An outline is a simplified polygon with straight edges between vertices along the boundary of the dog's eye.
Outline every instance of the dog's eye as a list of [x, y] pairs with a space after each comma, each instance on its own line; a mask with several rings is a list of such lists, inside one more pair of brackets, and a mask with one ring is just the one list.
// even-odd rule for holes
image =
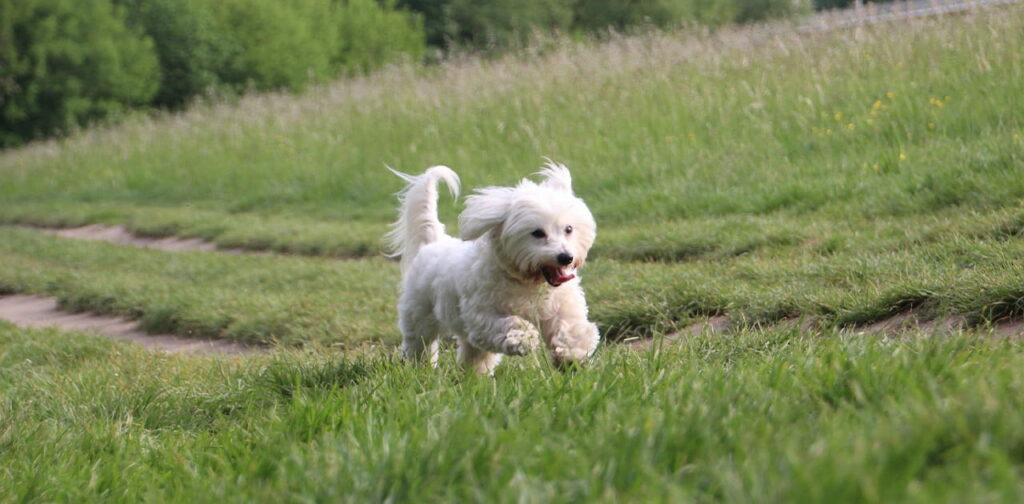
[[567, 226], [565, 229], [565, 233], [567, 234], [571, 234], [573, 231], [573, 227], [571, 226]]
[[538, 238], [544, 238], [546, 237], [546, 233], [541, 229], [535, 229], [531, 234], [533, 237]]

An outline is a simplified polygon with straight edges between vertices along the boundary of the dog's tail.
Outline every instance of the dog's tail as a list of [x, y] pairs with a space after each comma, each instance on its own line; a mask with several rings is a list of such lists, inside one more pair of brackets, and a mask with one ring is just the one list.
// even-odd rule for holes
[[398, 220], [392, 224], [392, 229], [387, 235], [390, 257], [400, 257], [403, 274], [422, 246], [436, 241], [445, 234], [445, 227], [438, 219], [437, 207], [438, 193], [437, 188], [438, 180], [443, 180], [454, 198], [458, 196], [460, 185], [459, 176], [447, 166], [434, 166], [425, 171], [422, 175], [414, 176], [399, 172], [388, 167], [390, 171], [407, 182], [407, 186], [398, 193], [400, 204]]

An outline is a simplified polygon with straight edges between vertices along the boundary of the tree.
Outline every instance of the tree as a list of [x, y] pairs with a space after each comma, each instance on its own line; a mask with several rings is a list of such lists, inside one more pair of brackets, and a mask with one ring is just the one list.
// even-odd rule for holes
[[125, 26], [122, 13], [107, 0], [0, 0], [0, 139], [0, 145], [9, 146], [34, 138], [70, 130], [77, 126], [149, 101], [157, 90], [159, 75], [157, 60], [150, 38]]

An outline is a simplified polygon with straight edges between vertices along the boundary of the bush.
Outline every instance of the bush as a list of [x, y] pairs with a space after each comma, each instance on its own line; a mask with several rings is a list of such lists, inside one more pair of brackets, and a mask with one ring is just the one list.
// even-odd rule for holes
[[565, 0], [452, 0], [450, 7], [451, 18], [456, 30], [456, 39], [475, 47], [506, 47], [523, 43], [534, 32], [568, 31], [571, 26], [573, 16], [571, 3]]
[[369, 71], [404, 55], [415, 58], [421, 57], [424, 49], [424, 34], [419, 16], [394, 10], [388, 2], [382, 5], [373, 0], [227, 0], [213, 3], [223, 35], [220, 40], [226, 60], [219, 79], [233, 89], [287, 89], [299, 91], [312, 82], [321, 82], [342, 74]]
[[686, 23], [696, 23], [709, 26], [718, 26], [729, 23], [742, 23], [789, 15], [799, 10], [799, 5], [792, 0], [637, 0], [630, 2], [622, 2], [614, 0], [578, 0], [574, 6], [575, 27], [588, 31], [599, 31], [611, 28], [622, 30], [644, 25], [652, 25], [660, 28], [671, 27]]
[[211, 3], [223, 34], [222, 46], [225, 56], [224, 66], [219, 73], [220, 80], [234, 89], [280, 89], [301, 90], [311, 81], [321, 81], [331, 76], [331, 61], [337, 34], [332, 22], [332, 8], [329, 0], [224, 0]]
[[736, 8], [736, 14], [731, 22], [744, 23], [762, 21], [767, 19], [783, 17], [800, 12], [809, 8], [809, 4], [795, 2], [794, 0], [732, 0]]
[[166, 107], [180, 107], [190, 98], [212, 89], [243, 91], [250, 88], [300, 90], [311, 82], [321, 82], [338, 75], [369, 71], [402, 55], [419, 58], [424, 48], [422, 22], [418, 16], [394, 10], [390, 3], [379, 4], [374, 0], [231, 0], [225, 2], [210, 0], [116, 0], [128, 9], [130, 20], [143, 28], [154, 40], [163, 76], [154, 104]]
[[402, 57], [406, 57], [417, 60], [422, 57], [425, 47], [425, 37], [422, 16], [395, 10], [391, 1], [380, 5], [374, 0], [349, 0], [339, 3], [336, 14], [338, 35], [336, 51], [332, 59], [334, 66], [344, 73], [366, 72]]
[[398, 8], [418, 13], [422, 16], [422, 26], [425, 33], [426, 43], [432, 47], [441, 48], [447, 48], [450, 41], [454, 40], [457, 32], [457, 28], [451, 15], [451, 0], [398, 0], [395, 4]]
[[109, 0], [0, 0], [0, 146], [10, 146], [30, 139], [65, 131], [132, 106], [147, 103], [157, 90], [159, 75], [157, 60], [150, 39], [125, 25], [121, 12], [115, 9]]
[[153, 39], [161, 70], [161, 82], [153, 103], [158, 106], [174, 108], [182, 106], [191, 98], [219, 86], [221, 82], [218, 72], [226, 65], [224, 35], [207, 0], [115, 0], [127, 9], [129, 22], [141, 28]]
[[577, 28], [589, 31], [600, 31], [610, 28], [622, 30], [638, 25], [649, 24], [664, 27], [678, 23], [682, 20], [692, 18], [692, 1], [665, 0], [639, 0], [632, 2], [624, 2], [613, 0], [579, 0], [574, 7], [574, 23]]

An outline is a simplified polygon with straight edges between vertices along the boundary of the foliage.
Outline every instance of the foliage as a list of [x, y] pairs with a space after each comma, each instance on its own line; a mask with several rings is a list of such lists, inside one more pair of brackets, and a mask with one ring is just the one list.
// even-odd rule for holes
[[417, 61], [423, 56], [425, 35], [421, 16], [402, 11], [395, 10], [390, 2], [384, 2], [382, 6], [375, 0], [338, 0], [335, 16], [337, 20], [338, 39], [332, 61], [343, 74], [364, 73], [401, 58]]
[[157, 90], [159, 71], [151, 39], [125, 26], [121, 11], [113, 7], [109, 0], [1, 0], [0, 5], [0, 124], [0, 146], [10, 145], [34, 138], [69, 131], [78, 126], [148, 102]]
[[564, 0], [452, 0], [450, 6], [452, 21], [457, 28], [456, 39], [476, 47], [502, 48], [525, 43], [534, 32], [548, 33], [554, 31], [566, 31], [570, 28], [572, 20], [571, 6]]
[[236, 89], [282, 89], [301, 90], [311, 82], [320, 82], [332, 76], [331, 62], [334, 51], [333, 43], [337, 38], [336, 28], [330, 21], [332, 16], [330, 0], [226, 0], [212, 4], [224, 35], [223, 45], [227, 56], [224, 70], [220, 76], [222, 82]]
[[452, 0], [398, 0], [394, 3], [398, 8], [418, 13], [422, 16], [426, 43], [436, 48], [447, 48], [449, 44], [456, 36], [457, 28], [452, 17]]
[[162, 107], [179, 107], [187, 103], [189, 99], [209, 92], [222, 84], [220, 73], [227, 63], [227, 55], [225, 51], [226, 35], [207, 0], [116, 0], [127, 9], [129, 22], [139, 26], [153, 39], [161, 70], [161, 80], [159, 89], [152, 103]]
[[450, 43], [481, 47], [499, 48], [520, 44], [534, 32], [547, 33], [551, 31], [599, 33], [610, 28], [629, 31], [648, 26], [664, 28], [688, 24], [718, 26], [729, 23], [740, 23], [790, 15], [803, 10], [803, 4], [790, 0], [635, 0], [626, 2], [617, 0], [532, 0], [525, 2], [502, 0], [471, 1], [467, 0], [399, 0], [398, 6], [421, 13], [424, 17], [428, 43], [437, 47], [448, 47]]
[[713, 25], [719, 25], [735, 19], [735, 0], [715, 0], [711, 1], [693, 0], [640, 0], [633, 2], [623, 2], [612, 0], [578, 0], [575, 5], [575, 22], [577, 27], [590, 31], [598, 31], [610, 28], [621, 30], [647, 25], [662, 27], [671, 27], [686, 22], [697, 22]]
[[418, 16], [395, 10], [390, 3], [379, 4], [373, 0], [112, 0], [25, 0], [1, 0], [0, 11], [0, 146], [14, 145], [33, 138], [62, 133], [89, 122], [143, 105], [176, 108], [209, 91], [243, 92], [251, 89], [300, 91], [310, 84], [323, 82], [343, 74], [364, 73], [400, 58], [420, 59], [424, 48], [422, 21]]
[[[813, 5], [816, 10], [843, 9], [853, 7], [855, 3], [855, 0], [813, 0]], [[862, 3], [867, 4], [891, 3], [895, 0], [866, 0]]]

